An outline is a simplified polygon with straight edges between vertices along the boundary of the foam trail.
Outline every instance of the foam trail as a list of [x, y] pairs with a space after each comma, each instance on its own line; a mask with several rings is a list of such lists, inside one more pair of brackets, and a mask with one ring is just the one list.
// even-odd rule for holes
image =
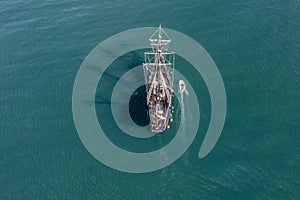
[[181, 110], [182, 119], [182, 123], [185, 123], [185, 113], [184, 98], [184, 92], [182, 92], [178, 91], [179, 95], [179, 99]]
[[185, 95], [189, 96], [189, 92], [186, 90], [184, 91]]

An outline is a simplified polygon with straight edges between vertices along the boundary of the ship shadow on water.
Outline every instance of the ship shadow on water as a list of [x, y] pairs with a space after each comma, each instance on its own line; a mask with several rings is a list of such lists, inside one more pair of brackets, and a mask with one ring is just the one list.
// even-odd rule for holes
[[136, 89], [136, 90], [132, 95], [129, 102], [129, 113], [132, 120], [139, 126], [146, 126], [149, 124], [150, 120], [148, 113], [146, 98], [147, 94], [145, 85], [143, 85]]

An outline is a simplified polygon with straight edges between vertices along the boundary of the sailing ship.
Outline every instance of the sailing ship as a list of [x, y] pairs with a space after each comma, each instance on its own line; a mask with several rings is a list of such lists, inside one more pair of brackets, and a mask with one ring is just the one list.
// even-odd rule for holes
[[159, 27], [153, 34], [149, 39], [152, 51], [146, 52], [144, 54], [145, 63], [143, 63], [143, 66], [147, 96], [146, 96], [149, 117], [150, 121], [150, 128], [152, 132], [159, 133], [164, 131], [170, 127], [169, 122], [172, 121], [172, 114], [173, 110], [172, 103], [173, 92], [174, 70], [175, 53], [168, 50], [171, 40], [167, 34], [160, 25]]

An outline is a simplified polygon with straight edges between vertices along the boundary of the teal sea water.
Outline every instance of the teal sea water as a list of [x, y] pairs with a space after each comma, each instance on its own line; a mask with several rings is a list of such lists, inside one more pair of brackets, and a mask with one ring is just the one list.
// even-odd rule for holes
[[[300, 2], [296, 0], [242, 1], [243, 0], [215, 1], [177, 0], [170, 2], [148, 1], [57, 1], [4, 1], [0, 3], [0, 199], [300, 199], [300, 104]], [[227, 100], [227, 114], [224, 128], [217, 144], [207, 157], [199, 160], [198, 153], [210, 121], [210, 98], [205, 84], [201, 77], [195, 74], [189, 63], [182, 58], [178, 57], [175, 64], [193, 82], [198, 82], [194, 89], [198, 91], [201, 120], [197, 136], [188, 150], [176, 161], [167, 167], [153, 172], [141, 174], [133, 174], [117, 171], [104, 165], [93, 157], [82, 144], [73, 121], [72, 108], [72, 90], [77, 71], [85, 58], [98, 44], [114, 34], [134, 28], [158, 26], [160, 23], [164, 27], [184, 33], [202, 45], [214, 60], [222, 76], [226, 90]], [[115, 134], [116, 127], [108, 125], [109, 113], [111, 86], [117, 82], [124, 70], [137, 66], [143, 62], [142, 51], [137, 51], [122, 55], [110, 67], [97, 90], [95, 97], [95, 105], [100, 123], [104, 124], [107, 136], [116, 144], [125, 149], [132, 151], [145, 152], [154, 150], [171, 141], [175, 134], [172, 130], [151, 140], [147, 140], [144, 145], [123, 134]], [[175, 120], [174, 125], [174, 131], [178, 125]]]

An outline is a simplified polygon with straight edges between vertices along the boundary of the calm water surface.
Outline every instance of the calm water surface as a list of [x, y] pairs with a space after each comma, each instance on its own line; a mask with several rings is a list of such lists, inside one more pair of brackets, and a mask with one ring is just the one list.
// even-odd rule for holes
[[[300, 85], [300, 2], [296, 0], [284, 1], [275, 0], [263, 1], [244, 1], [240, 0], [220, 1], [175, 1], [171, 3], [154, 1], [72, 1], [68, 0], [56, 1], [4, 1], [0, 3], [0, 143], [0, 199], [298, 199], [300, 195], [300, 117], [299, 113]], [[208, 92], [204, 82], [200, 76], [193, 76], [193, 70], [184, 72], [192, 79], [199, 82], [201, 121], [197, 136], [188, 151], [178, 160], [166, 168], [146, 174], [129, 174], [117, 171], [107, 167], [92, 157], [80, 141], [72, 118], [72, 91], [76, 73], [84, 59], [94, 47], [110, 36], [132, 28], [154, 26], [160, 25], [187, 34], [201, 44], [209, 53], [216, 63], [223, 78], [227, 94], [228, 108], [225, 126], [219, 141], [211, 153], [204, 159], [200, 160], [197, 156], [210, 120], [210, 101]], [[135, 59], [118, 59], [121, 68], [136, 66]], [[176, 61], [177, 66], [183, 68], [190, 65], [180, 57]], [[118, 141], [118, 137], [114, 137], [115, 142], [130, 147], [130, 142]], [[100, 97], [95, 96], [96, 105]], [[144, 59], [137, 54], [137, 59]]]

